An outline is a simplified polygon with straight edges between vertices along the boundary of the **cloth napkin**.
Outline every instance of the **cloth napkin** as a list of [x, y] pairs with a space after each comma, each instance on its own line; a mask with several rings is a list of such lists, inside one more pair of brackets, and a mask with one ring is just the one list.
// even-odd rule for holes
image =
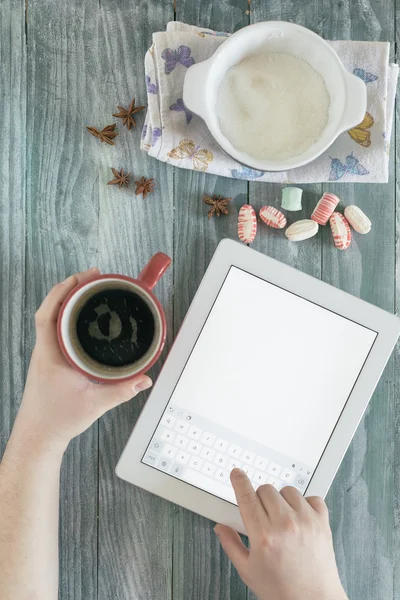
[[182, 100], [184, 78], [187, 70], [192, 64], [208, 59], [230, 34], [204, 29], [178, 22], [169, 22], [166, 32], [153, 33], [153, 42], [145, 57], [145, 69], [148, 99], [148, 108], [140, 146], [151, 156], [176, 166], [239, 179], [282, 183], [337, 182], [369, 182], [382, 183], [388, 181], [389, 146], [391, 134], [398, 73], [398, 65], [389, 64], [389, 42], [333, 41], [329, 42], [338, 54], [346, 69], [358, 76], [367, 84], [367, 115], [359, 126], [340, 135], [328, 150], [313, 162], [303, 167], [282, 172], [265, 172], [248, 168], [226, 155], [214, 140], [202, 119], [188, 110]]

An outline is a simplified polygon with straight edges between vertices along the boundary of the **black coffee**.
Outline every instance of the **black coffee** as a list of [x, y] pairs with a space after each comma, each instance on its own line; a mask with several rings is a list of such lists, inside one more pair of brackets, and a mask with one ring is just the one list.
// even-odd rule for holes
[[106, 289], [90, 298], [80, 311], [77, 321], [77, 335], [80, 343], [85, 352], [96, 361], [102, 364], [115, 367], [121, 367], [136, 362], [147, 352], [154, 338], [155, 326], [153, 314], [143, 299], [135, 293], [121, 289]]

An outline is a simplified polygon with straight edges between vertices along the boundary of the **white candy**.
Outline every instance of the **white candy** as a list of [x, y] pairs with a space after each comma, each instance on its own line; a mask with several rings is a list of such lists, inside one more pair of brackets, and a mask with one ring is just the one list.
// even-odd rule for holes
[[291, 241], [300, 241], [305, 240], [314, 236], [318, 231], [319, 227], [318, 223], [310, 219], [304, 219], [296, 222], [289, 226], [285, 232], [286, 237]]
[[358, 207], [354, 205], [350, 205], [345, 208], [344, 213], [347, 220], [353, 228], [356, 231], [361, 234], [367, 234], [371, 229], [371, 222], [362, 210]]

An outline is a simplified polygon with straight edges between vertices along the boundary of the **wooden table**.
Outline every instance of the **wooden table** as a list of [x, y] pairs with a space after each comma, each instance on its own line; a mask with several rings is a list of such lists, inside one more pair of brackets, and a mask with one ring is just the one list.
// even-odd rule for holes
[[[248, 200], [256, 209], [279, 198], [281, 186], [236, 181], [166, 166], [138, 150], [143, 113], [134, 132], [121, 131], [115, 149], [99, 143], [86, 132], [85, 125], [104, 126], [115, 121], [111, 116], [118, 104], [127, 105], [133, 96], [141, 103], [146, 101], [143, 60], [153, 32], [164, 29], [168, 21], [177, 20], [228, 31], [265, 19], [285, 19], [307, 26], [328, 39], [396, 40], [395, 0], [320, 0], [217, 0], [112, 0], [2, 0], [0, 7], [0, 104], [2, 108], [0, 225], [1, 269], [0, 310], [1, 367], [0, 446], [3, 451], [19, 405], [34, 337], [33, 314], [52, 284], [70, 274], [96, 264], [105, 272], [136, 274], [154, 252], [161, 250], [173, 256], [173, 267], [156, 290], [166, 309], [171, 343], [219, 240], [236, 236], [236, 215], [241, 204]], [[114, 466], [144, 403], [143, 397], [110, 413], [70, 445], [63, 464], [61, 503], [61, 560], [60, 597], [64, 600], [128, 600], [241, 600], [252, 598], [223, 554], [209, 521], [116, 479]], [[391, 359], [328, 496], [336, 553], [342, 580], [352, 600], [388, 600], [400, 597], [399, 476], [399, 421], [398, 395], [399, 352]], [[399, 197], [392, 150], [388, 185], [342, 184], [328, 186], [346, 203], [358, 203], [372, 219], [374, 230], [342, 254], [333, 247], [328, 228], [310, 242], [291, 246], [284, 237], [262, 230], [253, 247], [392, 312], [397, 308], [396, 260], [400, 247], [396, 231], [396, 201]], [[157, 190], [144, 201], [134, 196], [132, 189], [120, 191], [105, 185], [110, 178], [112, 166], [134, 171], [134, 175], [155, 177]], [[208, 222], [202, 194], [220, 193], [234, 198], [231, 215]], [[308, 216], [320, 195], [323, 185], [304, 186], [304, 217]]]

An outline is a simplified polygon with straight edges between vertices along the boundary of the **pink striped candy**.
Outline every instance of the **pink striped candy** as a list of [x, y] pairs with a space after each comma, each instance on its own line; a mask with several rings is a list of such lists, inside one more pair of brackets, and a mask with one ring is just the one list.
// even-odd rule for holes
[[248, 244], [252, 243], [255, 237], [257, 230], [257, 221], [256, 214], [254, 208], [250, 205], [243, 205], [240, 209], [238, 217], [238, 236], [240, 240], [244, 243]]
[[340, 213], [334, 212], [330, 218], [330, 225], [334, 241], [335, 247], [341, 250], [344, 250], [348, 248], [351, 242], [352, 236], [350, 226], [346, 218]]
[[340, 200], [337, 196], [331, 193], [324, 193], [323, 195], [317, 204], [310, 218], [315, 221], [321, 225], [326, 225], [328, 221], [333, 213]]
[[287, 222], [285, 217], [282, 212], [275, 208], [271, 206], [264, 206], [259, 210], [259, 215], [262, 221], [267, 225], [271, 227], [281, 229], [285, 227]]

